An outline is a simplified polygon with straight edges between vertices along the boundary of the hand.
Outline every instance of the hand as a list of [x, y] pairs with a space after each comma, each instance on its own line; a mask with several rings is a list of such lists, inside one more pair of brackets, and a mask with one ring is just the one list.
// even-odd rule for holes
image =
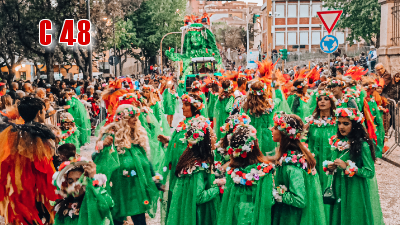
[[169, 143], [169, 141], [168, 137], [167, 137], [164, 135], [158, 135], [157, 140], [164, 144], [165, 145]]
[[96, 173], [96, 164], [93, 162], [89, 162], [88, 164], [84, 166], [85, 176], [90, 177], [88, 178], [93, 178]]
[[54, 110], [52, 111], [51, 111], [47, 114], [50, 116], [55, 114], [57, 112]]
[[340, 159], [336, 159], [334, 162], [335, 165], [343, 169], [346, 169], [347, 165], [344, 161]]
[[66, 105], [65, 107], [64, 105], [64, 109], [69, 109], [70, 107], [70, 105]]
[[103, 141], [103, 146], [111, 146], [113, 143], [113, 137], [111, 136], [107, 136]]
[[328, 169], [329, 171], [333, 171], [337, 169], [337, 165], [333, 164], [329, 164], [328, 167]]

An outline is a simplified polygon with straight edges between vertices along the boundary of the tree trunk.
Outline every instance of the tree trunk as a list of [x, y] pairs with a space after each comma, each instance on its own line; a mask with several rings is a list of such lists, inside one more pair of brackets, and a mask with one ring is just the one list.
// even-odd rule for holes
[[51, 84], [55, 83], [54, 82], [54, 66], [53, 68], [54, 59], [53, 57], [54, 53], [52, 53], [46, 49], [46, 52], [44, 57], [46, 65], [47, 78], [47, 82]]
[[8, 84], [11, 84], [12, 83], [15, 76], [15, 73], [13, 71], [13, 64], [9, 66], [7, 66], [8, 70], [8, 75], [4, 78], [6, 78]]

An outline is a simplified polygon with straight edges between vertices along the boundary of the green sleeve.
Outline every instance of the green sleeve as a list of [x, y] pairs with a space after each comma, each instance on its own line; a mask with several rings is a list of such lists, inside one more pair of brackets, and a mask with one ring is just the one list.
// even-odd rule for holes
[[373, 178], [375, 173], [374, 162], [372, 158], [369, 146], [370, 145], [366, 142], [364, 142], [362, 148], [361, 154], [362, 162], [362, 167], [360, 168], [358, 168], [357, 176], [367, 178]]
[[229, 99], [229, 100], [226, 106], [225, 107], [225, 112], [230, 113], [232, 110], [233, 105], [234, 101], [234, 97], [231, 96]]
[[219, 191], [218, 187], [212, 187], [206, 190], [206, 182], [205, 177], [206, 173], [201, 171], [197, 174], [195, 175], [195, 179], [197, 179], [196, 199], [196, 203], [197, 205], [205, 203], [211, 200], [216, 197], [219, 193]]
[[288, 205], [290, 205], [299, 208], [305, 208], [306, 206], [306, 202], [305, 198], [306, 194], [305, 187], [305, 182], [303, 173], [302, 169], [293, 167], [294, 166], [288, 166], [287, 170], [287, 174], [289, 179], [289, 186], [287, 191], [283, 194], [282, 198], [282, 202]]

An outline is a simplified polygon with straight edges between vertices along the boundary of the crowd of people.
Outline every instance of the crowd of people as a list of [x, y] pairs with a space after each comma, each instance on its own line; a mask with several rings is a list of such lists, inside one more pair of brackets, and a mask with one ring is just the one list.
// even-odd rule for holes
[[[40, 80], [35, 82], [0, 83], [1, 118], [0, 127], [0, 184], [0, 214], [9, 224], [75, 224], [79, 225], [124, 224], [129, 216], [135, 225], [146, 225], [146, 214], [153, 218], [159, 211], [162, 224], [171, 225], [249, 224], [254, 225], [315, 225], [384, 224], [375, 172], [375, 167], [385, 150], [386, 134], [391, 125], [388, 98], [398, 101], [400, 74], [391, 76], [380, 63], [376, 65], [376, 74], [369, 73], [362, 66], [338, 66], [335, 72], [324, 73], [323, 66], [296, 68], [292, 76], [282, 73], [272, 61], [258, 62], [258, 70], [222, 71], [221, 77], [210, 75], [196, 78], [191, 84], [179, 81], [175, 77], [155, 75], [138, 79], [127, 77], [91, 81], [57, 81], [53, 86]], [[91, 157], [82, 157], [81, 148], [89, 143], [91, 137], [97, 139]], [[174, 127], [172, 123], [182, 109], [184, 119]], [[52, 116], [57, 111], [59, 120], [52, 122]]]

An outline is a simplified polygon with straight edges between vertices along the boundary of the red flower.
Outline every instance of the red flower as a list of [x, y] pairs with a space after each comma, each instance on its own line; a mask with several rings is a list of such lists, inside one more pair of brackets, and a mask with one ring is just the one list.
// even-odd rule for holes
[[185, 174], [188, 174], [187, 171], [182, 172]]
[[269, 167], [264, 167], [263, 170], [264, 173], [269, 173], [270, 171]]
[[285, 153], [284, 152], [283, 157], [287, 157], [287, 153]]
[[149, 203], [148, 199], [147, 201], [146, 199], [144, 202], [145, 205], [148, 205]]
[[261, 165], [258, 165], [257, 168], [257, 170], [260, 170], [261, 169]]
[[248, 180], [247, 180], [245, 184], [247, 185], [245, 186], [252, 186], [252, 182]]
[[325, 168], [324, 166], [323, 171], [326, 172], [327, 170], [326, 166]]
[[197, 119], [199, 116], [199, 114], [197, 114], [196, 117]]
[[243, 173], [242, 171], [237, 171], [236, 174], [241, 177]]
[[228, 154], [232, 154], [233, 153], [233, 149], [231, 148], [228, 149]]
[[243, 152], [241, 155], [242, 158], [246, 158], [247, 156], [247, 152]]
[[94, 185], [92, 186], [98, 186], [99, 185], [99, 181], [98, 180], [94, 180], [92, 184]]
[[221, 127], [220, 126], [220, 131], [223, 132], [223, 128]]
[[229, 170], [227, 173], [229, 174], [227, 175], [231, 175], [233, 171], [234, 170]]
[[220, 193], [221, 194], [225, 193], [224, 192], [224, 189], [221, 187], [219, 187]]
[[193, 136], [194, 139], [196, 139], [200, 136], [199, 135], [198, 133], [194, 133]]
[[292, 156], [294, 153], [294, 151], [291, 151]]
[[242, 149], [236, 149], [235, 152], [237, 152], [237, 153], [242, 151]]

